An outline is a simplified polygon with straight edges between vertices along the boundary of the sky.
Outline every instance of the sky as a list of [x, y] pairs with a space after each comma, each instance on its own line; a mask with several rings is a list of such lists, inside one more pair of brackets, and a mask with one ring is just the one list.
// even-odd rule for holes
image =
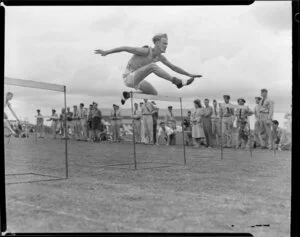
[[[267, 1], [265, 2], [256, 2], [249, 6], [151, 6], [51, 7], [6, 7], [5, 52], [5, 76], [10, 77], [66, 85], [67, 89], [67, 102], [69, 106], [83, 102], [87, 105], [94, 101], [98, 102], [100, 108], [110, 108], [113, 103], [120, 104], [121, 91], [128, 90], [123, 82], [122, 74], [131, 55], [124, 52], [103, 57], [94, 53], [95, 49], [109, 49], [121, 46], [153, 46], [151, 39], [157, 33], [168, 33], [169, 44], [165, 56], [174, 64], [191, 73], [204, 75], [190, 86], [179, 90], [171, 83], [154, 75], [148, 76], [146, 80], [154, 86], [160, 95], [182, 97], [184, 108], [193, 108], [192, 100], [199, 98], [202, 102], [205, 98], [221, 100], [224, 94], [231, 95], [232, 103], [236, 104], [236, 100], [241, 97], [245, 98], [249, 106], [253, 106], [254, 97], [260, 95], [260, 89], [267, 88], [271, 99], [275, 101], [275, 112], [288, 112], [291, 104], [292, 74], [292, 40], [291, 17], [291, 1]], [[50, 115], [51, 107], [59, 111], [63, 106], [63, 93], [5, 85], [5, 92], [12, 91], [14, 95], [12, 105], [21, 118], [32, 119], [38, 107], [44, 115]], [[187, 77], [176, 73], [160, 63], [157, 64], [173, 75], [187, 80]], [[159, 102], [159, 106], [165, 108], [171, 102]], [[121, 108], [130, 108], [129, 102]]]

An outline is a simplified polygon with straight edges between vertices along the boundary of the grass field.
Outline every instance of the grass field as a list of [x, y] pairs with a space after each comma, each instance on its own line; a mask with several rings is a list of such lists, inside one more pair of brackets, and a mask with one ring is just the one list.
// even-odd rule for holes
[[[37, 144], [32, 140], [12, 138], [9, 144], [5, 146], [7, 211], [8, 231], [13, 232], [246, 232], [263, 237], [289, 236], [291, 183], [291, 152], [274, 153], [263, 150], [254, 150], [251, 158], [249, 151], [224, 149], [224, 160], [220, 160], [220, 151], [216, 149], [197, 149], [188, 147], [186, 151], [187, 165], [183, 166], [183, 152], [181, 146], [172, 147], [143, 145], [137, 145], [138, 170], [134, 170], [132, 144], [126, 143], [90, 143], [69, 141], [69, 179], [54, 180], [55, 178], [43, 175], [63, 177], [65, 164], [64, 155], [64, 143], [60, 140], [38, 140]], [[252, 227], [256, 225], [270, 225]]]

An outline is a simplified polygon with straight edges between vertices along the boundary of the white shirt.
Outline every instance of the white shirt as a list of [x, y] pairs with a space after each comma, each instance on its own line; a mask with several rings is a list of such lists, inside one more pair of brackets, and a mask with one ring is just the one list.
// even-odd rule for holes
[[165, 125], [165, 130], [162, 129], [162, 127], [159, 127], [158, 136], [163, 136], [161, 135], [165, 136], [169, 136], [173, 134], [174, 132], [170, 127], [166, 126]]

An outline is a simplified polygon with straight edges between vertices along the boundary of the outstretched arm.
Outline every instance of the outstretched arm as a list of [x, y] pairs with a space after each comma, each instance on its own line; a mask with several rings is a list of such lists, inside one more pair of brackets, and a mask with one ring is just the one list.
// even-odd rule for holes
[[197, 75], [191, 74], [180, 68], [181, 67], [176, 66], [169, 61], [165, 56], [161, 55], [161, 59], [160, 61], [174, 71], [180, 74], [185, 75], [191, 77], [202, 77], [201, 75]]
[[136, 47], [132, 47], [122, 46], [124, 47], [120, 47], [109, 50], [103, 50], [99, 49], [95, 50], [95, 54], [101, 54], [103, 56], [109, 55], [110, 54], [122, 52], [126, 52], [141, 56], [147, 56], [149, 53], [149, 48]]

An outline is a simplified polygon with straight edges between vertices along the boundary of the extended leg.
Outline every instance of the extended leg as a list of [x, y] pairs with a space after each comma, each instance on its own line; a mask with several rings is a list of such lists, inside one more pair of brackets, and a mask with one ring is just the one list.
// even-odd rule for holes
[[[178, 88], [182, 88], [184, 85], [188, 85], [192, 83], [194, 81], [194, 77], [193, 77], [189, 79], [185, 82], [182, 80], [172, 76], [154, 63], [152, 63], [142, 67], [131, 73], [125, 78], [125, 82], [126, 86], [142, 90], [144, 92], [143, 90], [139, 88], [141, 86], [139, 85], [149, 74], [153, 73], [159, 77], [169, 81], [176, 85]], [[121, 102], [123, 104], [125, 103], [126, 99], [130, 98], [130, 94], [128, 92], [124, 92], [126, 93], [123, 93], [123, 97], [124, 97]], [[147, 94], [152, 94], [157, 95], [157, 93], [155, 89], [149, 93]]]

